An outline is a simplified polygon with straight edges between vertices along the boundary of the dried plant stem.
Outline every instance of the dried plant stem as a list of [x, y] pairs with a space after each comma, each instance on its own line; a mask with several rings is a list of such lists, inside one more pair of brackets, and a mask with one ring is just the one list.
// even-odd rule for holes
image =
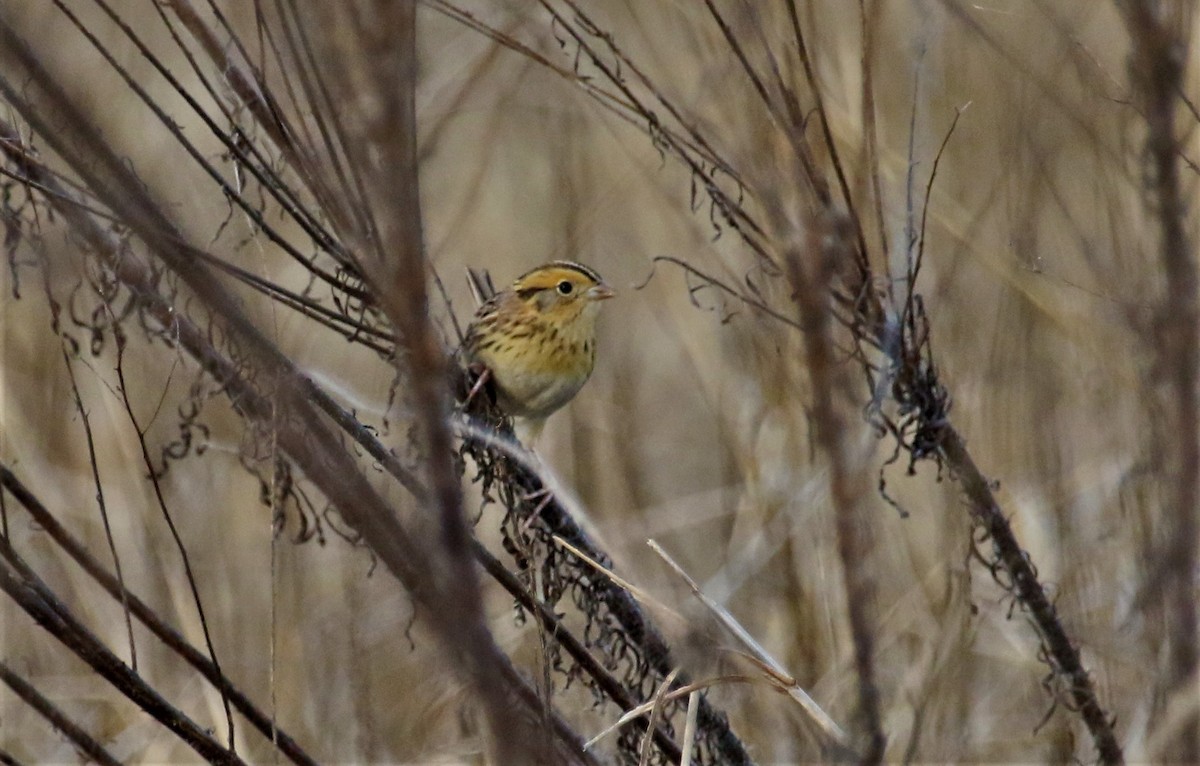
[[[116, 332], [117, 352], [116, 370], [121, 398], [127, 415], [135, 431], [144, 465], [153, 488], [156, 501], [171, 534], [180, 558], [208, 652], [217, 675], [222, 673], [189, 554], [168, 507], [157, 472], [154, 467], [145, 435], [145, 430], [137, 419], [129, 394], [125, 373], [124, 354], [127, 340], [119, 328]], [[236, 752], [236, 731], [228, 695], [218, 686], [226, 719], [227, 739], [230, 750]], [[124, 587], [121, 588], [122, 599], [126, 599]], [[126, 609], [128, 620], [128, 605]]]
[[0, 588], [36, 621], [102, 677], [176, 735], [210, 763], [239, 765], [244, 763], [236, 754], [226, 749], [182, 711], [171, 705], [104, 645], [99, 639], [80, 622], [18, 554], [7, 539], [0, 539]]
[[[586, 746], [590, 748], [596, 743], [615, 732], [622, 727], [651, 713], [664, 701], [677, 700], [716, 686], [734, 684], [753, 684], [768, 685], [778, 689], [778, 681], [768, 675], [728, 674], [686, 683], [662, 694], [660, 700], [657, 694], [655, 698], [625, 711], [618, 720], [588, 740]], [[674, 752], [664, 751], [664, 755], [676, 760], [681, 752], [677, 747]]]
[[803, 688], [798, 685], [778, 660], [768, 653], [756, 639], [725, 609], [711, 599], [701, 589], [699, 585], [657, 541], [649, 540], [647, 544], [670, 567], [680, 576], [700, 601], [728, 631], [740, 641], [757, 661], [762, 663], [780, 682], [789, 681], [786, 685], [786, 692], [798, 703], [819, 736], [822, 749], [842, 759], [849, 757], [857, 761], [857, 755], [851, 747], [844, 731], [812, 698]]
[[[609, 613], [621, 629], [621, 641], [630, 643], [644, 657], [645, 663], [637, 668], [640, 673], [664, 676], [671, 671], [672, 653], [662, 634], [637, 603], [638, 595], [602, 564], [608, 557], [574, 519], [564, 501], [553, 492], [554, 484], [546, 480], [504, 441], [481, 429], [472, 427], [463, 429], [468, 441], [509, 459], [503, 479], [517, 496], [542, 496], [539, 519], [551, 532], [553, 541], [604, 576], [594, 584], [603, 601], [590, 606]], [[725, 715], [701, 696], [698, 714], [699, 730], [707, 738], [712, 739], [721, 763], [746, 764], [751, 762], [743, 744], [730, 727]], [[624, 710], [629, 710], [637, 692], [630, 692], [607, 673], [603, 675], [592, 674], [606, 694]], [[539, 610], [552, 611], [530, 594], [518, 595], [518, 589], [506, 583], [510, 581], [519, 586], [518, 579], [497, 563], [487, 570], [499, 569], [505, 576], [496, 578], [524, 604], [528, 598], [537, 603]], [[663, 731], [655, 731], [655, 740], [663, 754], [672, 759], [678, 758], [678, 747]], [[564, 641], [563, 645], [586, 671], [597, 662], [595, 658], [578, 655], [572, 649], [572, 641]], [[580, 642], [580, 651], [587, 655], [587, 648]], [[679, 683], [686, 683], [686, 677], [679, 677]], [[610, 692], [610, 683], [617, 687]]]
[[56, 729], [62, 732], [81, 753], [102, 766], [120, 766], [120, 762], [115, 758], [98, 742], [72, 720], [50, 700], [43, 695], [33, 686], [7, 666], [4, 662], [0, 660], [0, 679], [19, 697], [36, 710]]
[[[805, 354], [812, 387], [812, 415], [816, 439], [828, 456], [830, 472], [830, 490], [838, 548], [846, 592], [846, 605], [858, 682], [858, 707], [864, 742], [860, 763], [881, 763], [886, 745], [881, 718], [879, 692], [875, 680], [874, 657], [874, 627], [870, 616], [875, 592], [868, 575], [870, 547], [869, 527], [863, 515], [865, 463], [855, 450], [842, 409], [845, 405], [834, 393], [848, 391], [850, 386], [842, 367], [835, 362], [831, 331], [832, 277], [825, 264], [853, 261], [853, 242], [849, 231], [840, 232], [823, 216], [810, 222], [803, 249], [794, 246], [787, 254], [788, 275], [796, 294], [797, 309], [804, 329]], [[836, 253], [828, 253], [826, 243], [831, 243]]]
[[1122, 750], [1116, 739], [1112, 724], [1099, 703], [1091, 677], [1083, 666], [1078, 650], [1067, 635], [1055, 608], [1038, 579], [1028, 556], [1022, 549], [994, 496], [990, 484], [975, 464], [958, 432], [947, 423], [941, 432], [940, 451], [950, 469], [962, 485], [974, 514], [992, 540], [1001, 563], [1010, 576], [1015, 594], [1028, 612], [1044, 643], [1053, 669], [1067, 678], [1072, 703], [1078, 710], [1092, 736], [1104, 764], [1119, 764], [1124, 762]]
[[[1200, 372], [1200, 311], [1196, 257], [1185, 231], [1186, 206], [1179, 179], [1179, 145], [1175, 125], [1178, 97], [1182, 90], [1187, 49], [1188, 3], [1141, 0], [1125, 0], [1119, 4], [1125, 15], [1132, 42], [1130, 67], [1147, 125], [1145, 149], [1150, 171], [1148, 184], [1159, 229], [1159, 253], [1167, 290], [1159, 314], [1158, 368], [1168, 379], [1173, 403], [1170, 432], [1159, 435], [1165, 444], [1172, 445], [1177, 456], [1173, 465], [1174, 485], [1170, 503], [1167, 507], [1165, 553], [1150, 580], [1160, 585], [1169, 628], [1170, 692], [1194, 696], [1200, 638], [1195, 589], [1200, 529], [1200, 394], [1196, 391]], [[1169, 756], [1185, 764], [1200, 762], [1200, 717], [1193, 713], [1181, 728]]]
[[[452, 462], [453, 446], [449, 425], [447, 358], [430, 316], [417, 168], [417, 125], [415, 94], [417, 74], [416, 40], [417, 28], [416, 2], [374, 2], [371, 22], [356, 29], [380, 107], [369, 111], [363, 133], [376, 139], [373, 146], [362, 140], [344, 145], [357, 177], [363, 178], [377, 207], [377, 223], [355, 234], [362, 253], [373, 252], [359, 261], [374, 289], [374, 295], [402, 339], [405, 366], [421, 442], [431, 509], [438, 523], [440, 553], [432, 559], [440, 568], [428, 574], [443, 581], [439, 608], [454, 631], [449, 635], [481, 702], [489, 723], [491, 758], [498, 763], [552, 762], [549, 738], [518, 719], [510, 701], [512, 691], [492, 666], [505, 660], [488, 628], [472, 551], [472, 533], [464, 512], [458, 473]], [[378, 247], [365, 247], [377, 239]]]
[[[639, 674], [663, 677], [673, 669], [670, 647], [656, 625], [639, 606], [637, 589], [613, 574], [604, 564], [609, 558], [575, 519], [572, 506], [559, 495], [557, 482], [529, 460], [525, 451], [506, 438], [474, 425], [468, 420], [461, 422], [461, 431], [468, 446], [487, 450], [494, 456], [503, 456], [506, 464], [497, 477], [515, 497], [538, 497], [538, 522], [550, 531], [553, 541], [576, 556], [580, 561], [604, 576], [594, 583], [600, 598], [584, 607], [588, 611], [608, 613], [620, 628], [619, 643], [615, 648], [603, 646], [605, 654], [615, 662], [618, 656], [627, 656], [626, 641], [640, 652], [645, 661], [635, 669]], [[725, 715], [702, 696], [699, 701], [697, 714], [699, 732], [710, 744], [719, 763], [733, 765], [751, 763], [745, 746], [731, 728]], [[664, 755], [675, 759], [678, 746], [661, 732], [656, 732], [655, 737]], [[630, 707], [617, 696], [610, 695], [611, 699], [626, 710]], [[485, 397], [477, 397], [471, 406], [482, 407]], [[680, 675], [678, 683], [687, 683], [687, 677]], [[602, 689], [608, 679], [598, 679]], [[470, 386], [459, 386], [463, 395]]]
[[657, 732], [659, 720], [663, 717], [663, 707], [665, 703], [666, 696], [669, 692], [672, 684], [679, 673], [679, 669], [677, 668], [667, 674], [660, 684], [652, 702], [647, 727], [643, 735], [640, 747], [639, 766], [649, 766], [651, 756], [654, 751], [652, 747], [652, 732]]
[[28, 513], [41, 530], [46, 534], [114, 599], [128, 603], [131, 614], [173, 651], [185, 660], [219, 690], [248, 722], [264, 736], [274, 741], [283, 755], [299, 766], [314, 766], [318, 762], [305, 752], [286, 731], [282, 730], [222, 673], [212, 660], [194, 647], [135, 594], [124, 589], [120, 582], [89, 554], [86, 547], [69, 532], [39, 499], [7, 466], [0, 464], [0, 492], [7, 490]]
[[[118, 581], [124, 584], [124, 578], [120, 559], [113, 536], [96, 453], [96, 448], [89, 415], [85, 408], [80, 393], [66, 339], [61, 339], [61, 352], [71, 385], [73, 401], [83, 426], [98, 508], [108, 547], [113, 560], [114, 569]], [[137, 654], [128, 602], [122, 597], [122, 611], [129, 643], [130, 665], [134, 672], [138, 671]], [[57, 326], [57, 315], [54, 320]]]
[[694, 691], [689, 694], [685, 725], [681, 743], [681, 755], [679, 761], [679, 766], [690, 766], [692, 761], [692, 753], [696, 735], [697, 713], [701, 696], [699, 691]]

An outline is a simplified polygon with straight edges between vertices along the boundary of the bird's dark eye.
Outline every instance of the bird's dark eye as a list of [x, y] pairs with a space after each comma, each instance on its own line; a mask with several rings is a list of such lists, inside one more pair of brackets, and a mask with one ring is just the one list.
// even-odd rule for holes
[[557, 288], [558, 293], [565, 296], [572, 294], [574, 287], [570, 281], [565, 280], [558, 283]]

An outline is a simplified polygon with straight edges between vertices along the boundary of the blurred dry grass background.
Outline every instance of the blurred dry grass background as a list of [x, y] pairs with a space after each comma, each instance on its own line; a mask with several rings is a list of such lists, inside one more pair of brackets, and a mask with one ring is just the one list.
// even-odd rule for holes
[[[920, 283], [953, 416], [1052, 595], [1132, 762], [1161, 758], [1172, 718], [1163, 618], [1146, 586], [1162, 539], [1172, 456], [1152, 329], [1163, 286], [1153, 219], [1144, 206], [1143, 122], [1131, 101], [1128, 34], [1115, 7], [1090, 0], [887, 1], [871, 26], [883, 225], [866, 225], [880, 273], [900, 273], [908, 216], [919, 216], [931, 164], [957, 110], [964, 110], [937, 168]], [[734, 284], [761, 279], [760, 265], [728, 226], [716, 226], [688, 171], [660, 153], [643, 130], [603, 110], [574, 83], [424, 5], [419, 9], [421, 188], [428, 256], [462, 319], [471, 311], [462, 268], [485, 265], [500, 282], [553, 257], [592, 264], [621, 293], [604, 313], [595, 378], [549, 425], [538, 450], [580, 501], [621, 574], [702, 625], [700, 610], [643, 541], [656, 538], [773, 653], [834, 719], [853, 729], [857, 691], [824, 457], [814, 445], [803, 337], [655, 257], [672, 256]], [[133, 403], [154, 451], [178, 436], [178, 406], [200, 385], [205, 451], [172, 463], [162, 483], [193, 566], [222, 668], [322, 762], [458, 763], [481, 762], [479, 735], [465, 692], [393, 580], [324, 523], [324, 540], [295, 544], [296, 516], [277, 538], [254, 476], [242, 467], [263, 445], [180, 352], [134, 335], [126, 353]], [[885, 438], [874, 447], [867, 482], [880, 471], [907, 518], [874, 493], [865, 500], [874, 543], [862, 565], [874, 587], [876, 667], [889, 760], [1039, 762], [1095, 757], [1078, 715], [1052, 703], [1034, 629], [972, 553], [972, 524], [957, 484], [926, 463], [910, 477]], [[0, 271], [0, 456], [104, 562], [109, 560], [86, 448], [37, 264], [49, 264], [49, 289], [68, 305], [88, 269], [76, 239], [47, 217]], [[252, 272], [303, 290], [310, 275], [249, 225], [59, 12], [43, 3], [5, 3], [2, 11], [196, 243]], [[752, 206], [763, 198], [755, 184], [785, 185], [770, 117], [700, 2], [589, 1], [587, 11], [749, 182]], [[91, 356], [86, 332], [66, 327], [86, 348], [72, 363], [96, 441], [112, 532], [127, 583], [198, 645], [203, 644], [177, 552], [151, 493], [134, 435], [115, 388], [113, 344]], [[5, 598], [2, 658], [125, 761], [186, 763], [196, 755], [94, 676]], [[408, 412], [389, 407], [389, 363], [284, 307], [244, 290], [245, 309], [268, 336], [391, 445], [403, 445]], [[855, 193], [867, 189], [860, 3], [829, 0], [799, 4], [827, 111]], [[798, 763], [819, 755], [794, 706], [762, 686], [725, 685], [711, 694], [759, 763]], [[8, 502], [8, 536], [92, 629], [123, 657], [129, 649], [122, 614]], [[460, 6], [581, 76], [595, 76], [536, 2], [477, 1]], [[117, 29], [88, 2], [68, 3], [214, 162], [223, 151]], [[219, 695], [135, 628], [141, 673], [203, 725], [224, 731]], [[35, 711], [0, 689], [0, 743], [20, 762], [80, 762], [80, 757]], [[488, 612], [497, 641], [537, 676], [537, 631], [514, 621], [509, 597], [489, 589]], [[124, 0], [114, 5], [189, 88], [197, 81], [147, 2]], [[785, 51], [790, 38], [778, 7], [720, 2], [749, 38]], [[664, 628], [694, 669], [721, 666], [720, 652], [670, 619]], [[563, 708], [579, 731], [590, 736], [616, 717], [580, 695]], [[239, 727], [239, 752], [252, 761], [272, 761], [270, 744]], [[253, 3], [223, 3], [234, 25], [253, 40]], [[850, 419], [852, 443], [875, 443], [865, 419]], [[1196, 173], [1184, 170], [1191, 234]], [[763, 280], [773, 305], [787, 307], [786, 289]], [[1200, 159], [1189, 118], [1183, 155]], [[477, 530], [495, 544], [494, 519], [485, 513]], [[1186, 92], [1194, 92], [1197, 66], [1187, 58]], [[882, 262], [879, 231], [890, 243], [891, 263]], [[443, 327], [450, 309], [434, 299]]]

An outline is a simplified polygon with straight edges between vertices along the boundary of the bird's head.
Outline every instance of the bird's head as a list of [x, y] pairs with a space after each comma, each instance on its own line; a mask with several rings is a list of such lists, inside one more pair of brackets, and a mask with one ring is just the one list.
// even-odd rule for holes
[[577, 263], [566, 261], [555, 261], [532, 270], [518, 277], [513, 284], [513, 290], [521, 300], [543, 317], [560, 322], [567, 322], [584, 315], [594, 316], [600, 301], [614, 297], [615, 293], [594, 270]]

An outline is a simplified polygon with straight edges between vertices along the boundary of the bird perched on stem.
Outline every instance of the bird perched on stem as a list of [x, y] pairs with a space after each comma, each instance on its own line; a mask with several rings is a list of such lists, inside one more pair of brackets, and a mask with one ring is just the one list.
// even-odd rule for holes
[[596, 323], [600, 301], [613, 297], [615, 293], [594, 270], [572, 261], [555, 261], [536, 268], [518, 277], [509, 289], [495, 293], [486, 274], [467, 270], [475, 297], [483, 301], [466, 332], [461, 351], [465, 361], [480, 376], [467, 397], [468, 403], [489, 380], [494, 387], [498, 405], [505, 414], [526, 420], [530, 442], [538, 436], [546, 418], [573, 398], [592, 374], [596, 353]]

